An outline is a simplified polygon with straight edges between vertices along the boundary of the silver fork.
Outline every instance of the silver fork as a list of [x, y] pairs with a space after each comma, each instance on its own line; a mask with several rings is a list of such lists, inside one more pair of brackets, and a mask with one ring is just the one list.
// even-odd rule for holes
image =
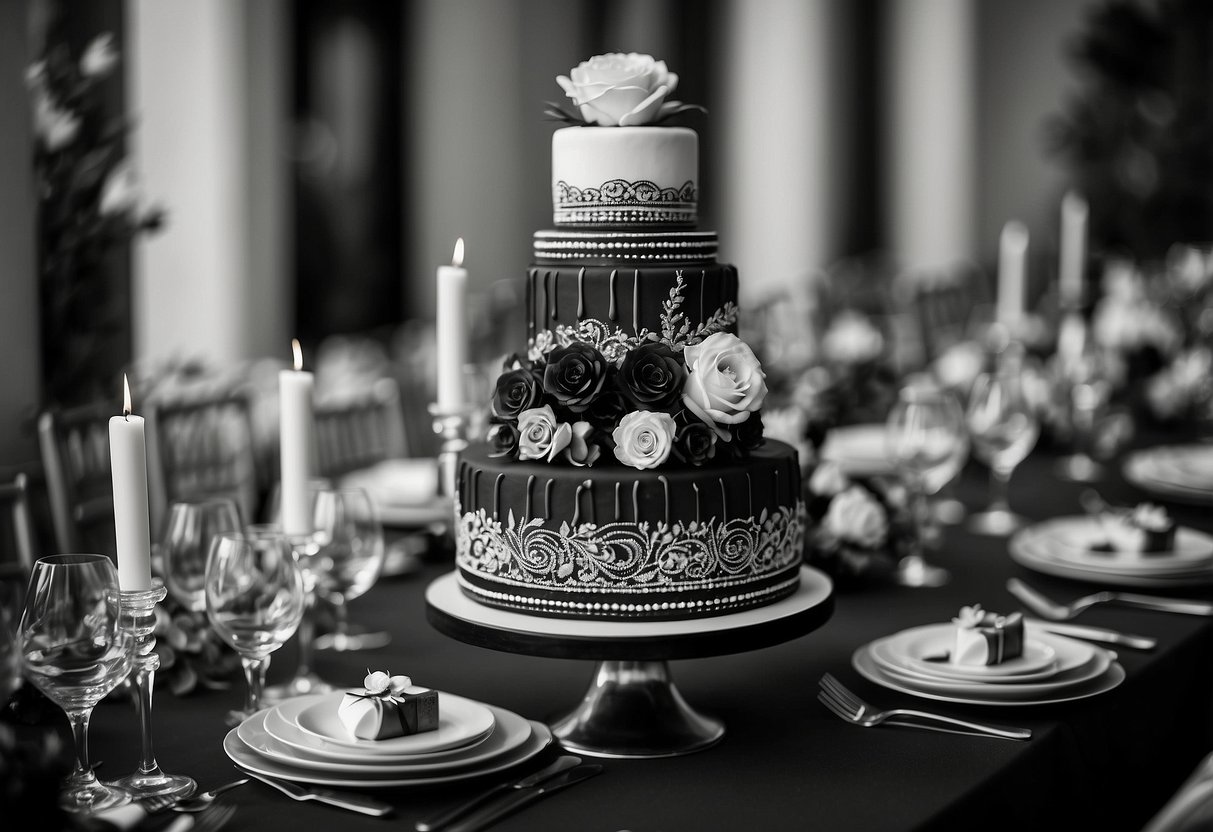
[[249, 778], [245, 777], [222, 785], [211, 790], [188, 798], [180, 798], [170, 795], [163, 795], [150, 797], [141, 801], [143, 805], [149, 812], [154, 814], [170, 809], [180, 812], [193, 813], [202, 812], [211, 806], [217, 797], [227, 791], [249, 782]]
[[229, 805], [214, 805], [199, 813], [180, 816], [166, 827], [162, 832], [218, 832], [230, 821], [237, 807]]
[[863, 727], [871, 727], [890, 721], [894, 724], [907, 724], [900, 720], [917, 719], [980, 733], [987, 736], [1017, 740], [1026, 740], [1031, 738], [1031, 729], [1008, 728], [967, 721], [939, 714], [909, 709], [894, 709], [880, 710], [873, 707], [852, 692], [830, 674], [826, 672], [820, 681], [821, 688], [818, 697], [835, 715]]
[[1059, 604], [1017, 578], [1010, 578], [1007, 583], [1008, 591], [1035, 613], [1044, 618], [1056, 621], [1070, 620], [1086, 609], [1096, 604], [1109, 603], [1138, 608], [1206, 616], [1213, 616], [1213, 604], [1198, 600], [1175, 599], [1132, 593], [1102, 591], [1083, 596], [1068, 604]]

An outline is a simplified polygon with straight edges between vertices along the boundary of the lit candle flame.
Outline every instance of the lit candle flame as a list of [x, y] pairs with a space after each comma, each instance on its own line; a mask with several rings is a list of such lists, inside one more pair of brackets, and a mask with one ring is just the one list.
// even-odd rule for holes
[[452, 260], [452, 265], [456, 267], [461, 267], [464, 259], [464, 241], [462, 237], [459, 237], [456, 242], [454, 249]]
[[303, 364], [302, 350], [298, 339], [292, 339], [292, 346], [294, 361], [294, 369], [298, 371], [302, 370]]
[[131, 394], [127, 376], [124, 372], [123, 377], [123, 396], [124, 400], [123, 407], [123, 412], [124, 418], [129, 417], [133, 410], [131, 398]]

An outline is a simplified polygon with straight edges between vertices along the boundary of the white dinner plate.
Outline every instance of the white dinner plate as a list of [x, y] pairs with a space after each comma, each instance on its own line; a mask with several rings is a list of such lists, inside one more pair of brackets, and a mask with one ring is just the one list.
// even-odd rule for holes
[[1109, 585], [1156, 589], [1174, 589], [1208, 585], [1213, 582], [1213, 568], [1176, 573], [1166, 573], [1151, 575], [1129, 574], [1105, 570], [1094, 570], [1059, 561], [1037, 545], [1033, 536], [1020, 532], [1011, 537], [1008, 546], [1009, 554], [1014, 561], [1034, 571], [1080, 581]]
[[238, 726], [237, 735], [248, 747], [261, 755], [282, 763], [301, 768], [334, 773], [414, 774], [455, 770], [484, 763], [499, 755], [514, 751], [530, 737], [531, 727], [527, 720], [507, 710], [488, 706], [493, 712], [495, 723], [492, 733], [482, 742], [469, 747], [428, 755], [412, 755], [398, 762], [393, 759], [351, 753], [343, 756], [327, 756], [324, 751], [305, 751], [278, 740], [265, 729], [265, 721], [273, 709], [267, 708], [247, 718]]
[[1018, 533], [1043, 556], [1071, 566], [1100, 573], [1109, 572], [1127, 575], [1150, 576], [1192, 573], [1213, 568], [1213, 536], [1187, 527], [1177, 527], [1173, 547], [1169, 550], [1146, 554], [1142, 553], [1097, 550], [1106, 540], [1105, 532], [1097, 519], [1087, 516], [1070, 516], [1050, 519], [1025, 528]]
[[530, 735], [526, 741], [511, 752], [493, 758], [485, 764], [436, 773], [407, 775], [362, 773], [349, 775], [309, 770], [262, 756], [243, 742], [238, 735], [238, 728], [232, 728], [225, 737], [223, 743], [224, 751], [236, 765], [259, 774], [298, 782], [329, 786], [357, 788], [377, 788], [415, 786], [423, 786], [468, 779], [506, 770], [530, 759], [544, 750], [553, 741], [550, 729], [542, 723], [530, 721]]
[[337, 708], [344, 694], [341, 690], [332, 693], [292, 698], [273, 707], [274, 719], [267, 720], [266, 729], [276, 738], [286, 742], [289, 735], [279, 727], [283, 722], [321, 743], [325, 748], [362, 754], [399, 758], [413, 755], [433, 753], [467, 746], [485, 738], [493, 726], [493, 713], [485, 704], [444, 692], [439, 692], [439, 726], [436, 730], [382, 740], [360, 740], [347, 733], [337, 714]]
[[835, 427], [829, 430], [824, 439], [820, 452], [821, 459], [836, 463], [848, 476], [861, 477], [890, 476], [897, 474], [896, 466], [886, 448], [885, 426], [879, 422]]
[[465, 746], [484, 739], [493, 728], [493, 714], [487, 705], [450, 694], [439, 692], [439, 724], [436, 730], [379, 740], [367, 740], [354, 737], [337, 714], [344, 695], [341, 691], [322, 696], [318, 701], [300, 710], [295, 718], [296, 725], [303, 731], [325, 741], [354, 750], [362, 751], [369, 745], [374, 749], [373, 753], [398, 754], [425, 754]]
[[1123, 466], [1123, 474], [1128, 481], [1141, 488], [1157, 494], [1190, 503], [1207, 504], [1213, 501], [1213, 446], [1205, 444], [1163, 446], [1134, 452], [1126, 456]]
[[1022, 656], [999, 664], [982, 666], [966, 665], [952, 665], [930, 660], [954, 649], [956, 625], [950, 621], [909, 628], [876, 640], [882, 655], [897, 666], [910, 666], [928, 673], [944, 668], [953, 668], [957, 673], [977, 677], [1018, 677], [1043, 671], [1053, 673], [1071, 670], [1089, 659], [1093, 648], [1083, 643], [1058, 637], [1025, 624], [1024, 652]]
[[887, 665], [879, 660], [869, 644], [869, 652], [878, 669], [886, 676], [916, 690], [961, 695], [971, 695], [995, 701], [1039, 698], [1083, 685], [1106, 673], [1115, 657], [1111, 652], [1100, 648], [1095, 648], [1092, 661], [1078, 668], [1057, 674], [1046, 680], [1015, 684], [965, 681], [925, 677], [918, 673]]
[[881, 686], [921, 698], [955, 703], [1004, 707], [1013, 706], [1028, 706], [1054, 704], [1078, 700], [1098, 695], [1113, 689], [1123, 682], [1126, 673], [1120, 663], [1113, 660], [1104, 673], [1084, 684], [1068, 687], [1047, 695], [1017, 699], [991, 698], [986, 691], [996, 686], [988, 686], [979, 692], [950, 693], [939, 691], [927, 691], [908, 685], [884, 672], [876, 663], [866, 645], [855, 651], [852, 657], [852, 664], [859, 673], [870, 681]]

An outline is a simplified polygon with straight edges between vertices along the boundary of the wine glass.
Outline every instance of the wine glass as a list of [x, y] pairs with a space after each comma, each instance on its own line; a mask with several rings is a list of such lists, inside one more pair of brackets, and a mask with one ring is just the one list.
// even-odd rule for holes
[[372, 633], [351, 633], [348, 619], [348, 601], [361, 596], [377, 581], [383, 566], [385, 549], [383, 527], [374, 501], [365, 489], [350, 487], [320, 491], [316, 496], [314, 511], [318, 557], [320, 564], [317, 592], [332, 605], [335, 617], [334, 631], [316, 638], [315, 648], [339, 651], [361, 650], [385, 645], [391, 637], [386, 632]]
[[132, 664], [131, 636], [120, 624], [121, 606], [117, 570], [109, 557], [99, 554], [61, 554], [40, 558], [34, 563], [17, 636], [25, 673], [33, 684], [64, 711], [70, 723], [76, 750], [76, 764], [59, 796], [59, 805], [69, 811], [94, 812], [131, 802], [131, 793], [98, 780], [91, 766], [88, 749], [89, 723], [94, 706], [127, 676]]
[[[297, 662], [295, 671], [288, 681], [265, 689], [264, 695], [266, 702], [279, 702], [296, 696], [331, 692], [335, 687], [323, 680], [312, 668], [315, 645], [316, 607], [318, 596], [318, 583], [324, 572], [325, 567], [320, 556], [320, 548], [316, 534], [286, 535], [278, 523], [253, 524], [245, 530], [252, 536], [276, 538], [286, 542], [299, 568], [303, 583], [303, 614], [297, 629]], [[313, 482], [309, 487], [314, 511], [316, 497], [324, 488]]]
[[1010, 363], [978, 376], [969, 395], [966, 417], [974, 454], [990, 468], [991, 501], [985, 510], [970, 517], [970, 530], [980, 534], [1006, 536], [1022, 526], [1026, 521], [1011, 511], [1008, 495], [1009, 482], [1014, 469], [1025, 459], [1036, 443], [1039, 433], [1039, 418], [1024, 392], [1020, 368]]
[[247, 683], [245, 708], [228, 713], [227, 724], [236, 725], [260, 709], [271, 655], [295, 634], [302, 618], [305, 598], [303, 576], [290, 545], [282, 535], [252, 535], [239, 532], [222, 532], [213, 539], [208, 557], [205, 575], [205, 595], [208, 618], [216, 631], [240, 655]]
[[899, 396], [886, 421], [886, 447], [910, 494], [914, 533], [913, 550], [899, 562], [893, 578], [902, 585], [918, 587], [943, 585], [950, 578], [946, 569], [927, 563], [924, 553], [929, 541], [933, 542], [938, 536], [933, 514], [929, 506], [929, 498], [955, 477], [967, 459], [968, 443], [965, 431], [963, 410], [955, 397], [942, 387], [924, 378], [910, 380], [899, 392]]
[[176, 600], [193, 613], [206, 610], [205, 585], [205, 570], [211, 542], [216, 534], [227, 531], [239, 531], [244, 527], [238, 505], [233, 499], [222, 497], [204, 497], [197, 499], [182, 499], [173, 502], [170, 508], [164, 543], [161, 548], [166, 587]]

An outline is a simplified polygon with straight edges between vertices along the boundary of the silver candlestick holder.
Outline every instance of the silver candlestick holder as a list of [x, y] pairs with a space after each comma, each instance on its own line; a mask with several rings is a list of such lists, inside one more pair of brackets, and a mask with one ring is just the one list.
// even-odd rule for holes
[[438, 456], [439, 486], [442, 495], [454, 501], [456, 496], [458, 457], [468, 444], [467, 434], [469, 423], [476, 410], [470, 406], [449, 407], [433, 403], [428, 408], [433, 420], [433, 429], [441, 440]]
[[146, 591], [121, 591], [121, 624], [133, 637], [133, 662], [132, 685], [136, 710], [140, 721], [141, 739], [141, 758], [136, 771], [116, 781], [115, 785], [129, 792], [136, 801], [156, 796], [182, 798], [193, 794], [197, 787], [194, 779], [184, 775], [169, 774], [162, 771], [154, 755], [152, 735], [152, 702], [155, 671], [159, 668], [160, 660], [154, 650], [156, 643], [154, 631], [156, 620], [155, 609], [157, 604], [166, 597], [167, 591], [163, 585]]

